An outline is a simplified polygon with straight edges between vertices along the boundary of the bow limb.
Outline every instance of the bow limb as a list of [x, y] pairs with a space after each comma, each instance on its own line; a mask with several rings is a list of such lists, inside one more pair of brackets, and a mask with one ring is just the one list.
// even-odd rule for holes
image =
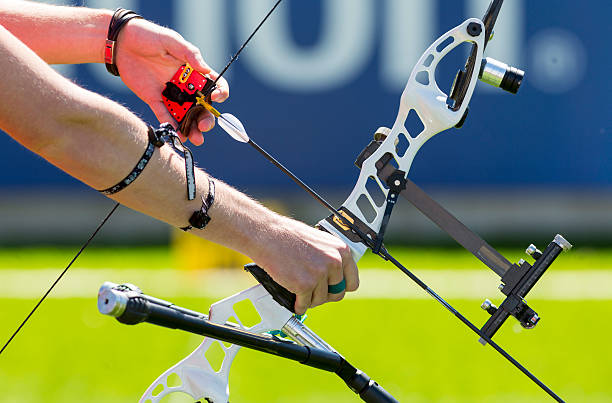
[[[196, 400], [205, 399], [210, 403], [227, 403], [229, 398], [229, 386], [228, 381], [230, 368], [236, 355], [241, 347], [233, 344], [228, 347], [218, 340], [206, 337], [200, 345], [188, 356], [160, 375], [147, 389], [140, 400], [141, 403], [148, 402], [155, 403], [159, 402], [167, 395], [178, 392], [186, 393]], [[273, 330], [282, 329], [292, 318], [293, 314], [275, 302], [267, 291], [261, 285], [257, 285], [220, 301], [212, 305], [209, 312], [209, 321], [218, 324], [223, 324], [234, 318], [238, 323], [234, 325], [240, 329], [260, 334]], [[260, 317], [261, 321], [250, 327], [246, 327], [235, 311], [234, 306], [243, 301], [249, 301], [254, 307]], [[213, 368], [205, 355], [217, 342], [223, 352], [223, 358], [221, 367], [217, 369]], [[177, 386], [168, 386], [169, 376], [178, 377], [181, 383]]]

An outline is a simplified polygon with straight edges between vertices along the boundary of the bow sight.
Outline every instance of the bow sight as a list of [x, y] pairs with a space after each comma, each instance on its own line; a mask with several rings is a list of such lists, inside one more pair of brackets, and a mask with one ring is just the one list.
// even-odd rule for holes
[[[456, 111], [460, 109], [468, 93], [471, 82], [473, 79], [473, 74], [479, 64], [478, 77], [481, 81], [502, 89], [511, 93], [516, 94], [522, 82], [524, 72], [518, 68], [512, 67], [504, 63], [491, 58], [482, 59], [481, 53], [478, 48], [482, 46], [484, 51], [488, 43], [493, 37], [493, 29], [500, 11], [503, 4], [503, 0], [493, 0], [490, 5], [482, 21], [484, 28], [484, 42], [480, 45], [474, 41], [472, 48], [463, 70], [458, 71], [452, 86], [447, 102], [451, 110]], [[467, 25], [467, 33], [473, 37], [479, 37], [482, 33], [482, 26], [477, 22], [472, 22]], [[454, 127], [461, 128], [466, 118], [469, 109], [467, 107], [460, 120]]]

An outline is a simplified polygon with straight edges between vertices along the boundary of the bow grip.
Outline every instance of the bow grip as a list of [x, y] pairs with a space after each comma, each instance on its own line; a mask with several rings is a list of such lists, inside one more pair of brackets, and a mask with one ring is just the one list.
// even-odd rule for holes
[[272, 279], [264, 270], [254, 263], [251, 263], [244, 266], [244, 269], [254, 276], [257, 281], [264, 287], [276, 302], [293, 313], [295, 313], [295, 309], [296, 295], [285, 288]]
[[179, 129], [182, 134], [187, 135], [190, 129], [196, 120], [198, 115], [206, 109], [197, 103], [198, 92], [203, 93], [206, 97], [206, 101], [210, 103], [210, 94], [214, 88], [213, 80], [192, 68], [188, 63], [179, 68], [170, 81], [166, 83], [166, 86], [162, 92], [162, 99], [166, 108], [172, 116], [179, 124]]

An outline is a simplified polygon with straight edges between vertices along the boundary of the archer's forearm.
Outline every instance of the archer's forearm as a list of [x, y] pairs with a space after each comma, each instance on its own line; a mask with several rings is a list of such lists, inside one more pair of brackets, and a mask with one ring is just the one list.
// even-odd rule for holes
[[0, 4], [0, 24], [10, 31], [49, 64], [102, 63], [104, 46], [112, 11], [91, 9], [82, 7], [74, 7], [56, 6], [27, 1], [13, 0], [3, 0]]
[[[4, 102], [0, 103], [0, 127], [22, 144], [58, 167], [96, 189], [105, 189], [122, 180], [135, 166], [148, 143], [147, 126], [125, 108], [97, 94], [84, 90], [58, 74], [11, 34], [0, 26], [0, 70], [5, 75], [0, 82], [0, 93], [4, 94]], [[154, 156], [142, 173], [131, 185], [112, 197], [125, 205], [178, 227], [187, 226], [189, 217], [201, 206], [200, 195], [206, 197], [208, 190], [208, 176], [198, 169], [196, 177], [198, 195], [194, 201], [187, 201], [184, 161], [166, 145], [155, 151]], [[282, 227], [280, 217], [223, 183], [217, 182], [215, 202], [209, 213], [213, 221], [203, 230], [193, 232], [252, 256], [270, 229]]]

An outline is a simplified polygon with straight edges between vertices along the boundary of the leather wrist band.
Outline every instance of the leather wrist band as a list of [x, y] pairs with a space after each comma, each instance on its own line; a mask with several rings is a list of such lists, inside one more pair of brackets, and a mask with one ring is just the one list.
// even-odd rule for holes
[[108, 72], [116, 76], [120, 75], [117, 67], [115, 63], [116, 53], [116, 43], [120, 31], [128, 21], [134, 18], [144, 18], [133, 11], [120, 8], [118, 8], [113, 15], [110, 22], [104, 52], [104, 58], [106, 67]]
[[103, 190], [97, 190], [101, 193], [108, 195], [114, 194], [124, 189], [135, 180], [141, 174], [153, 155], [155, 148], [163, 146], [165, 142], [160, 132], [156, 131], [151, 127], [149, 127], [148, 135], [149, 141], [144, 153], [133, 169], [124, 179], [113, 186]]
[[184, 231], [188, 231], [194, 228], [198, 229], [202, 229], [209, 223], [211, 219], [209, 215], [208, 216], [208, 211], [214, 202], [215, 196], [215, 187], [214, 182], [209, 176], [209, 189], [208, 194], [206, 198], [201, 197], [202, 201], [202, 205], [200, 209], [194, 212], [189, 219], [189, 225], [181, 228]]

